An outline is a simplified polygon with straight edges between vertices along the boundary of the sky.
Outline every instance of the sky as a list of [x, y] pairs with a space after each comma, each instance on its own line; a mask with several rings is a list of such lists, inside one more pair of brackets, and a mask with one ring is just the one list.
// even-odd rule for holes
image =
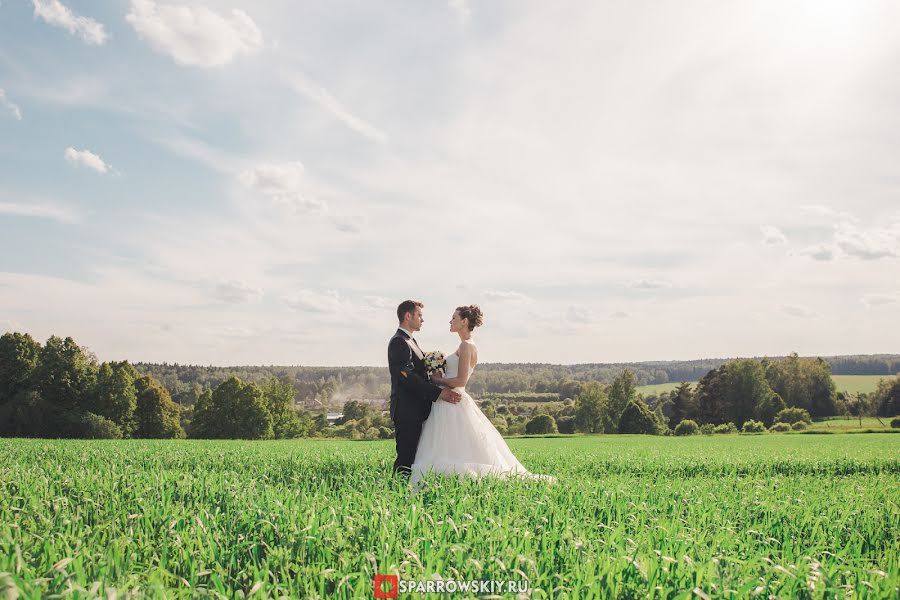
[[447, 325], [455, 306], [478, 303], [486, 321], [475, 333], [481, 362], [589, 363], [750, 356], [898, 353], [900, 307], [900, 4], [892, 0], [547, 2], [519, 0], [349, 1], [1, 0], [0, 5], [0, 331], [26, 331], [41, 342], [52, 335], [71, 336], [101, 359], [221, 365], [384, 365], [398, 302], [410, 298], [425, 302], [421, 347], [452, 351], [459, 341]]

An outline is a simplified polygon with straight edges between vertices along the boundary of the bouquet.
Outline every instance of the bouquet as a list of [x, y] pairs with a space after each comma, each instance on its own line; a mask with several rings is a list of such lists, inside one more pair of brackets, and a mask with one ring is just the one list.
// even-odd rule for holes
[[439, 370], [446, 371], [446, 358], [443, 352], [436, 350], [425, 353], [424, 360], [423, 360], [429, 379], [433, 373]]

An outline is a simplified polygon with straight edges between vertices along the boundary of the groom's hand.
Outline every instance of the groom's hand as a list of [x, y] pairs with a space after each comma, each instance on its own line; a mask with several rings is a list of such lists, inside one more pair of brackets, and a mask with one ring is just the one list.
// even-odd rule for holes
[[441, 391], [439, 398], [447, 402], [452, 403], [458, 403], [461, 399], [461, 395], [449, 388], [446, 388]]

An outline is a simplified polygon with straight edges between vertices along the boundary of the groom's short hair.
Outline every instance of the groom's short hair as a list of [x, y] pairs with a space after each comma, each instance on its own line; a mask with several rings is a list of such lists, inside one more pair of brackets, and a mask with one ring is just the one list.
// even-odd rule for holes
[[422, 302], [411, 300], [406, 300], [399, 304], [397, 310], [397, 314], [399, 322], [401, 323], [404, 321], [404, 317], [406, 313], [414, 313], [416, 307], [422, 308], [425, 306]]

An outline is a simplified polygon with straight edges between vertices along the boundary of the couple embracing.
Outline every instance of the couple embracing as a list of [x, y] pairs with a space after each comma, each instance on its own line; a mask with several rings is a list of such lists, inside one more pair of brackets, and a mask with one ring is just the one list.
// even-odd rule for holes
[[399, 328], [389, 342], [388, 359], [391, 379], [390, 416], [394, 424], [397, 457], [393, 466], [394, 472], [410, 477], [410, 485], [417, 490], [426, 474], [488, 476], [506, 477], [510, 475], [553, 480], [550, 476], [532, 474], [516, 459], [501, 435], [464, 388], [478, 361], [478, 350], [472, 336], [474, 329], [483, 324], [483, 315], [478, 305], [460, 306], [455, 310], [449, 323], [451, 332], [458, 334], [460, 343], [456, 351], [446, 357], [445, 371], [437, 370], [430, 374], [426, 366], [427, 358], [413, 336], [424, 324], [423, 303], [407, 299], [398, 306], [397, 313]]

